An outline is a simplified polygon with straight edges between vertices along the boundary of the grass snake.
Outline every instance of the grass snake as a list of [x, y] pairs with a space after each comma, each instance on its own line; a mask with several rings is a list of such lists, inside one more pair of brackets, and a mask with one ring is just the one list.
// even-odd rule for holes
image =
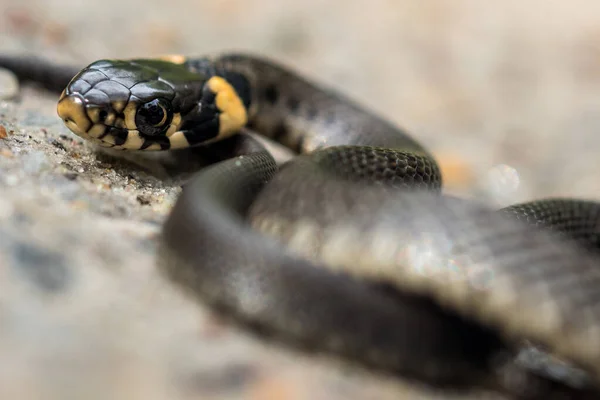
[[[600, 378], [600, 264], [596, 254], [599, 243], [600, 203], [570, 198], [543, 199], [496, 210], [478, 203], [443, 194], [441, 172], [433, 156], [406, 132], [348, 98], [269, 59], [247, 54], [221, 54], [195, 58], [173, 56], [151, 59], [99, 60], [82, 69], [23, 57], [0, 56], [0, 66], [11, 70], [22, 80], [35, 81], [60, 94], [58, 114], [72, 132], [98, 145], [129, 151], [157, 151], [202, 146], [226, 149], [226, 158], [198, 172], [186, 183], [163, 228], [157, 257], [160, 268], [190, 294], [257, 334], [305, 350], [333, 355], [356, 365], [461, 393], [475, 387], [491, 388], [514, 398], [597, 398]], [[529, 342], [587, 372], [585, 384], [574, 384], [514, 362], [516, 352]], [[247, 128], [292, 149], [298, 156], [280, 166], [258, 141], [241, 132]]]

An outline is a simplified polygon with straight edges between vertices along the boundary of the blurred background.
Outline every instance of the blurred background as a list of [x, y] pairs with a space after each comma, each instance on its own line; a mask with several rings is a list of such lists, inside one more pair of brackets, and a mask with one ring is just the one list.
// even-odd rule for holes
[[[558, 195], [600, 198], [600, 4], [596, 1], [505, 0], [493, 3], [476, 0], [329, 0], [180, 0], [158, 1], [0, 0], [0, 53], [37, 54], [55, 60], [83, 65], [100, 58], [145, 57], [177, 53], [196, 55], [229, 50], [256, 52], [279, 60], [316, 81], [339, 90], [407, 129], [440, 159], [449, 191], [484, 198], [499, 206], [538, 197]], [[130, 399], [229, 398], [274, 399], [399, 398], [394, 384], [384, 385], [380, 380], [334, 372], [263, 347], [238, 332], [227, 330], [156, 277], [151, 265], [152, 236], [158, 225], [141, 223], [169, 210], [170, 191], [145, 177], [117, 171], [95, 159], [84, 145], [66, 143], [60, 135], [71, 137], [55, 115], [55, 97], [26, 88], [22, 100], [0, 102], [0, 120], [10, 132], [7, 144], [0, 143], [1, 226], [0, 265], [19, 266], [47, 262], [67, 243], [77, 243], [57, 275], [71, 277], [68, 297], [50, 297], [37, 285], [20, 287], [20, 275], [1, 268], [0, 303], [0, 393], [2, 398], [96, 398]], [[35, 221], [27, 228], [36, 231], [36, 249], [46, 250], [32, 259], [30, 250], [22, 252], [22, 243], [31, 244], [31, 236], [18, 236], [25, 224], [12, 213], [22, 205], [26, 188], [32, 206], [19, 212]]]

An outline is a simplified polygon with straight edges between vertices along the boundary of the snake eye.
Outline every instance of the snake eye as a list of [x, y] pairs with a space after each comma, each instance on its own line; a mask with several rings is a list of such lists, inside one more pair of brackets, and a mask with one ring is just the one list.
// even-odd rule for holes
[[170, 105], [167, 101], [157, 98], [141, 105], [137, 110], [135, 118], [136, 125], [140, 133], [151, 136], [162, 134], [170, 122], [172, 117]]

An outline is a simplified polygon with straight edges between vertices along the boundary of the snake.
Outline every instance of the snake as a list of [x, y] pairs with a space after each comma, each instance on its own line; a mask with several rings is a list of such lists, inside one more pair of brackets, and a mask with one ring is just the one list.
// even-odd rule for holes
[[[223, 154], [216, 162], [194, 173], [185, 183], [160, 232], [156, 262], [165, 275], [189, 295], [253, 334], [307, 352], [329, 355], [347, 364], [467, 396], [475, 388], [487, 388], [513, 398], [600, 398], [600, 260], [600, 203], [568, 197], [540, 199], [496, 210], [475, 200], [447, 195], [443, 190], [441, 169], [432, 154], [406, 131], [339, 91], [305, 77], [291, 67], [257, 54], [221, 53], [196, 57], [174, 56], [131, 59], [102, 59], [82, 68], [22, 56], [0, 55], [0, 66], [14, 72], [20, 80], [35, 82], [59, 94], [57, 114], [73, 133], [97, 145], [127, 152], [151, 152], [198, 148]], [[585, 373], [584, 383], [575, 383], [515, 362], [516, 354], [529, 344]], [[281, 163], [249, 131], [282, 145], [296, 153], [291, 160]]]

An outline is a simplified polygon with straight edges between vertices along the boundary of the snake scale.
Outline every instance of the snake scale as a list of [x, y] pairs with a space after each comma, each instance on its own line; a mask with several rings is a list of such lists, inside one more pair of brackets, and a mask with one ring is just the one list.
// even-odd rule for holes
[[[164, 225], [158, 251], [159, 265], [166, 275], [192, 295], [256, 333], [304, 350], [333, 355], [354, 365], [461, 393], [480, 386], [516, 398], [600, 398], [600, 263], [598, 259], [600, 203], [568, 198], [543, 199], [494, 211], [485, 205], [443, 194], [440, 170], [432, 155], [404, 131], [337, 92], [303, 78], [294, 71], [271, 60], [248, 54], [222, 54], [195, 58], [173, 56], [153, 59], [99, 60], [80, 70], [34, 59], [0, 56], [0, 66], [11, 70], [22, 80], [34, 81], [61, 93], [57, 112], [70, 130], [91, 142], [114, 149], [156, 151], [201, 146], [224, 146], [229, 152], [226, 158], [198, 172], [188, 181]], [[515, 354], [529, 342], [586, 372], [585, 383], [576, 384], [516, 363]], [[242, 132], [247, 128], [292, 149], [299, 155], [280, 167], [260, 143]]]

